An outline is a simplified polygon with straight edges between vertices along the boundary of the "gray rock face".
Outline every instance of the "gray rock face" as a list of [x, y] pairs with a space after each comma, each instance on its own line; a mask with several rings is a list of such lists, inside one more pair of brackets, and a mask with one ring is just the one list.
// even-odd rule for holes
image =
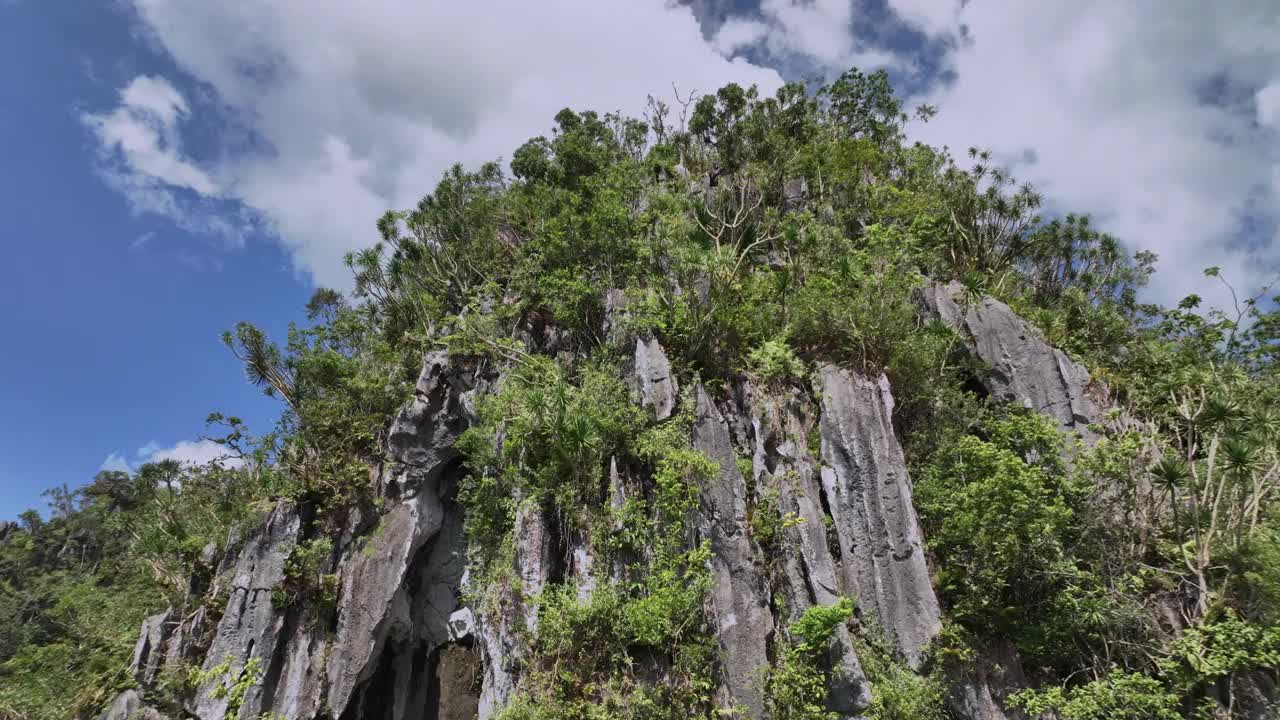
[[[225, 610], [206, 655], [203, 668], [206, 672], [225, 661], [229, 662], [231, 679], [235, 679], [251, 658], [256, 658], [265, 666], [269, 666], [280, 641], [285, 618], [272, 604], [272, 592], [284, 580], [284, 565], [298, 538], [300, 523], [296, 510], [284, 503], [279, 503], [260, 528], [246, 540], [233, 569]], [[223, 720], [228, 702], [226, 697], [216, 697], [214, 692], [222, 679], [214, 679], [197, 690], [192, 710], [201, 720]], [[254, 717], [266, 709], [261, 684], [252, 687], [246, 692], [241, 708], [242, 717]]]
[[[516, 690], [516, 675], [518, 660], [525, 651], [513, 628], [515, 612], [507, 601], [502, 603], [497, 617], [477, 611], [472, 629], [480, 655], [484, 675], [480, 683], [480, 697], [475, 709], [481, 720], [486, 720], [503, 707]], [[463, 578], [463, 587], [467, 587], [467, 579]]]
[[[350, 553], [342, 565], [337, 629], [327, 651], [325, 701], [333, 715], [360, 718], [402, 718], [425, 703], [428, 684], [413, 676], [414, 663], [433, 656], [449, 638], [448, 619], [456, 611], [465, 555], [461, 513], [452, 503], [455, 441], [466, 425], [465, 396], [470, 386], [450, 363], [447, 353], [428, 353], [412, 401], [394, 420], [387, 446], [393, 463], [383, 469], [381, 485], [387, 495], [400, 500], [384, 515], [364, 545]], [[375, 689], [369, 687], [376, 674], [384, 678]]]
[[[636, 580], [645, 552], [594, 558], [590, 538], [556, 526], [543, 507], [522, 502], [515, 518], [514, 587], [483, 605], [465, 609], [459, 602], [467, 583], [462, 509], [453, 500], [461, 469], [453, 443], [474, 415], [474, 393], [488, 386], [463, 373], [444, 353], [428, 354], [412, 401], [392, 422], [387, 448], [389, 460], [371, 481], [386, 503], [373, 531], [355, 539], [360, 523], [340, 542], [329, 569], [341, 578], [334, 614], [321, 616], [303, 606], [277, 610], [270, 602], [292, 548], [309, 532], [295, 510], [279, 504], [257, 529], [234, 541], [212, 587], [228, 601], [203, 661], [206, 670], [230, 659], [233, 677], [253, 657], [262, 663], [262, 679], [246, 694], [239, 717], [248, 718], [270, 711], [292, 720], [332, 717], [341, 720], [418, 720], [423, 717], [488, 719], [518, 690], [529, 634], [540, 622], [531, 598], [553, 582], [569, 582], [585, 600], [600, 582]], [[868, 379], [828, 365], [821, 369], [819, 406], [799, 392], [736, 386], [736, 396], [718, 403], [702, 386], [696, 387], [692, 445], [720, 465], [719, 477], [703, 486], [689, 541], [710, 543], [712, 587], [705, 608], [719, 647], [717, 705], [742, 709], [741, 717], [763, 720], [767, 709], [763, 692], [777, 630], [810, 608], [853, 595], [861, 613], [875, 617], [908, 663], [919, 668], [924, 647], [940, 630], [940, 614], [925, 562], [903, 454], [891, 425], [893, 402], [886, 378]], [[147, 618], [135, 650], [133, 669], [145, 690], [164, 663], [178, 663], [201, 646], [210, 621], [198, 615], [181, 623], [164, 614]], [[679, 393], [667, 356], [655, 339], [635, 340], [631, 378], [637, 399], [660, 421], [672, 417]], [[848, 631], [839, 627], [831, 645], [828, 708], [843, 718], [858, 718], [872, 696]], [[1008, 682], [1017, 682], [1016, 655], [1007, 663], [993, 654], [995, 665], [975, 666], [951, 697], [953, 712], [973, 720], [995, 720]], [[615, 508], [646, 497], [644, 467], [613, 458], [602, 481]], [[779, 512], [793, 519], [764, 550], [752, 536], [747, 509], [766, 493]], [[198, 690], [188, 709], [201, 720], [223, 720], [227, 700], [213, 697], [213, 683]], [[112, 706], [152, 713], [136, 692]], [[750, 478], [739, 469], [739, 448], [751, 453]], [[784, 597], [776, 618], [771, 605], [774, 588]]]
[[458, 454], [452, 445], [464, 429], [471, 414], [467, 412], [466, 402], [470, 384], [451, 363], [447, 351], [439, 350], [426, 353], [423, 369], [417, 382], [413, 401], [399, 413], [393, 422], [388, 437], [388, 451], [395, 464], [395, 472], [383, 472], [383, 493], [392, 499], [411, 494], [422, 488], [434, 489], [440, 475]]
[[418, 552], [439, 529], [444, 518], [441, 503], [432, 493], [422, 492], [398, 505], [383, 516], [368, 545], [355, 553], [343, 570], [339, 620], [328, 664], [328, 705], [336, 710], [345, 709], [359, 683], [368, 679], [389, 636], [406, 638], [413, 632], [409, 591], [405, 581], [412, 561], [417, 558]]
[[137, 690], [128, 690], [119, 694], [105, 712], [99, 716], [99, 720], [168, 720], [166, 716], [143, 702], [143, 698]]
[[820, 422], [823, 487], [829, 502], [842, 555], [840, 568], [844, 587], [853, 591], [863, 612], [873, 613], [911, 667], [919, 668], [926, 644], [942, 629], [940, 613], [923, 552], [921, 531], [912, 500], [911, 485], [901, 448], [891, 425], [893, 401], [885, 376], [873, 381], [829, 365], [821, 368], [822, 417]]
[[583, 537], [577, 532], [573, 532], [568, 543], [568, 575], [572, 580], [576, 590], [576, 596], [580, 602], [587, 600], [596, 588], [596, 579], [595, 558], [591, 547], [587, 538]]
[[717, 699], [722, 708], [742, 705], [748, 718], [764, 717], [763, 686], [768, 666], [767, 645], [774, 631], [767, 584], [756, 563], [758, 555], [747, 531], [747, 488], [735, 462], [737, 458], [724, 418], [704, 388], [696, 388], [696, 419], [693, 431], [693, 446], [721, 465], [721, 476], [703, 489], [697, 528], [699, 539], [710, 539], [712, 584], [708, 608], [720, 651], [722, 685]]
[[948, 705], [955, 716], [967, 720], [1021, 720], [1027, 717], [1022, 711], [1004, 709], [1002, 703], [1009, 694], [1026, 686], [1026, 681], [1016, 649], [1006, 640], [985, 647], [971, 667], [961, 669], [948, 698]]
[[[641, 496], [641, 492], [632, 479], [619, 469], [616, 457], [610, 459], [608, 475], [608, 500], [615, 519], [610, 530], [617, 532], [623, 531], [623, 523], [619, 518], [623, 517], [627, 503]], [[629, 578], [631, 568], [641, 559], [633, 551], [613, 552], [608, 570], [608, 576], [613, 583], [621, 585], [634, 578]]]
[[171, 629], [172, 608], [160, 613], [146, 618], [143, 623], [130, 664], [130, 671], [141, 685], [149, 685], [154, 682], [158, 673], [164, 662], [163, 650], [165, 641]]
[[[1091, 377], [1086, 369], [1043, 340], [1032, 327], [1003, 303], [988, 297], [967, 306], [960, 301], [962, 287], [954, 281], [948, 285], [932, 284], [918, 291], [924, 311], [955, 329], [962, 337], [970, 354], [989, 368], [978, 378], [990, 395], [999, 401], [1016, 403], [1055, 419], [1063, 431], [1076, 436], [1085, 446], [1094, 443], [1098, 436], [1087, 426], [1102, 421], [1105, 409], [1090, 395]], [[989, 648], [969, 667], [960, 671], [948, 701], [954, 714], [966, 720], [1002, 720], [1025, 717], [1022, 713], [1001, 709], [1002, 698], [1025, 683], [1016, 649], [1006, 643]], [[1070, 445], [1065, 450], [1068, 460], [1074, 452]]]
[[641, 405], [654, 411], [656, 419], [660, 421], [668, 419], [671, 415], [678, 397], [678, 388], [676, 380], [672, 373], [668, 359], [661, 345], [653, 338], [637, 338], [633, 356], [632, 385]]
[[326, 629], [320, 625], [319, 619], [307, 613], [294, 610], [288, 614], [286, 624], [287, 634], [275, 661], [271, 666], [265, 693], [273, 697], [271, 709], [287, 718], [305, 718], [314, 716], [322, 703], [324, 696], [325, 671], [324, 662], [329, 644]]
[[[517, 512], [515, 521], [516, 569], [521, 582], [521, 595], [526, 598], [535, 596], [542, 592], [550, 578], [553, 559], [552, 539], [546, 516], [541, 507], [525, 502]], [[531, 632], [536, 631], [538, 619], [536, 608], [524, 602], [523, 615], [524, 627]]]
[[626, 336], [626, 326], [629, 316], [627, 307], [628, 301], [625, 292], [620, 289], [610, 289], [605, 291], [603, 298], [603, 304], [604, 312], [601, 330], [603, 338], [608, 342], [617, 346], [622, 346]]
[[458, 641], [467, 640], [471, 638], [474, 631], [474, 616], [473, 611], [469, 608], [465, 607], [453, 612], [448, 619], [448, 625], [449, 639], [452, 641]]
[[495, 610], [475, 613], [475, 629], [485, 670], [478, 705], [479, 719], [485, 720], [507, 703], [516, 687], [519, 667], [527, 652], [521, 637], [522, 633], [536, 631], [538, 621], [537, 608], [527, 600], [540, 593], [551, 579], [554, 559], [551, 534], [542, 507], [525, 501], [517, 511], [515, 521], [515, 549], [514, 568], [520, 579], [520, 592], [508, 591], [500, 599]]
[[806, 181], [802, 178], [787, 181], [784, 185], [783, 190], [783, 208], [785, 212], [803, 207], [809, 196], [809, 189]]
[[1003, 303], [989, 297], [967, 307], [958, 302], [962, 287], [954, 281], [948, 285], [932, 284], [919, 291], [926, 311], [957, 330], [966, 341], [969, 352], [991, 368], [979, 378], [992, 397], [1008, 402], [1014, 402], [1056, 419], [1065, 430], [1073, 431], [1087, 442], [1095, 439], [1087, 425], [1101, 420], [1102, 412], [1089, 393], [1090, 376], [1086, 369], [1040, 338], [1032, 327]]
[[[828, 547], [826, 529], [829, 520], [823, 508], [822, 488], [818, 480], [817, 461], [807, 449], [807, 424], [814, 421], [807, 416], [805, 405], [791, 393], [784, 399], [753, 392], [751, 422], [754, 440], [753, 465], [756, 487], [776, 494], [779, 513], [797, 520], [783, 531], [782, 552], [791, 622], [798, 619], [807, 609], [816, 605], [830, 605], [840, 600], [841, 592], [837, 564]], [[841, 625], [836, 631], [831, 650], [832, 675], [828, 690], [828, 708], [844, 717], [852, 717], [868, 708], [871, 691], [855, 652], [847, 629]]]
[[[444, 353], [429, 353], [412, 402], [394, 419], [388, 441], [389, 462], [379, 475], [378, 487], [390, 503], [373, 532], [359, 543], [345, 548], [337, 566], [341, 590], [336, 606], [336, 626], [331, 636], [321, 619], [306, 608], [275, 609], [270, 594], [284, 580], [284, 564], [300, 535], [298, 514], [281, 504], [236, 554], [226, 609], [204, 661], [205, 670], [230, 659], [233, 678], [251, 657], [260, 659], [261, 680], [246, 693], [239, 716], [249, 718], [270, 710], [290, 718], [312, 718], [322, 711], [353, 720], [395, 720], [414, 716], [426, 703], [430, 684], [415, 676], [415, 667], [438, 656], [437, 651], [449, 639], [448, 618], [458, 607], [458, 589], [465, 558], [461, 513], [452, 504], [455, 451], [452, 446], [468, 420], [463, 397], [468, 384]], [[198, 690], [191, 710], [202, 720], [223, 720], [227, 699], [213, 697], [214, 681]], [[146, 631], [139, 642], [140, 656], [154, 642]]]

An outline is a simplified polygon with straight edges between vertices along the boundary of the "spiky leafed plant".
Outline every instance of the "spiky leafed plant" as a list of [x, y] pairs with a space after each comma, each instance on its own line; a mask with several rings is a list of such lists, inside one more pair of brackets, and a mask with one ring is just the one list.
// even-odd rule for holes
[[296, 384], [292, 373], [285, 363], [279, 347], [268, 340], [262, 330], [247, 322], [237, 323], [236, 330], [223, 333], [222, 341], [244, 365], [246, 376], [253, 385], [266, 388], [269, 395], [277, 394], [296, 412], [299, 408]]

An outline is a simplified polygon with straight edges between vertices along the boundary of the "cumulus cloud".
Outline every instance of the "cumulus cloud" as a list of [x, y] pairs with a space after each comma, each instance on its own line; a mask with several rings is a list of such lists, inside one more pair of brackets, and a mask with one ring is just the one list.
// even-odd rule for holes
[[99, 467], [99, 471], [104, 472], [123, 472], [128, 473], [132, 471], [128, 462], [122, 454], [113, 452], [106, 457]]
[[855, 65], [868, 68], [891, 64], [896, 60], [891, 53], [870, 48], [860, 42], [854, 31], [854, 20], [861, 3], [854, 0], [762, 0], [755, 16], [729, 16], [719, 26], [712, 41], [718, 50], [729, 55], [752, 46], [762, 49], [776, 61], [786, 63], [802, 57], [822, 68], [842, 70]]
[[216, 462], [225, 467], [232, 468], [243, 466], [243, 461], [238, 458], [230, 457], [228, 449], [223, 445], [207, 438], [194, 441], [183, 440], [170, 447], [161, 447], [153, 441], [139, 449], [137, 454], [144, 462], [157, 462], [163, 460], [174, 460], [189, 466], [198, 466]]
[[100, 466], [99, 471], [107, 471], [133, 473], [143, 465], [164, 460], [174, 460], [186, 466], [201, 466], [215, 462], [226, 468], [237, 468], [243, 465], [242, 459], [229, 456], [228, 447], [209, 439], [179, 441], [171, 447], [164, 447], [155, 441], [151, 441], [136, 450], [132, 464], [122, 452], [111, 452]]
[[[772, 90], [782, 81], [777, 71], [744, 61], [743, 53], [797, 73], [887, 66], [917, 74], [919, 57], [884, 46], [888, 33], [869, 46], [854, 35], [872, 7], [861, 0], [762, 0], [747, 11], [721, 0], [601, 2], [564, 0], [555, 14], [531, 4], [489, 0], [475, 3], [315, 2], [301, 15], [283, 2], [237, 0], [215, 3], [131, 0], [142, 30], [207, 92], [220, 116], [206, 119], [168, 81], [144, 75], [123, 90], [119, 108], [85, 118], [104, 150], [106, 175], [139, 211], [162, 213], [215, 233], [235, 231], [246, 219], [188, 212], [191, 197], [232, 199], [284, 242], [299, 266], [321, 284], [347, 286], [342, 254], [373, 241], [372, 221], [386, 209], [411, 206], [453, 161], [471, 165], [510, 153], [522, 140], [544, 131], [560, 107], [638, 112], [645, 93], [710, 91], [731, 80]], [[934, 103], [942, 111], [931, 123], [911, 129], [919, 139], [957, 149], [983, 145], [1044, 192], [1052, 209], [1086, 212], [1133, 249], [1154, 249], [1161, 257], [1154, 297], [1166, 302], [1192, 291], [1220, 300], [1222, 289], [1201, 277], [1200, 268], [1214, 264], [1242, 288], [1259, 285], [1274, 262], [1280, 199], [1280, 20], [1271, 0], [1244, 0], [1229, 7], [1192, 1], [1052, 4], [996, 0], [889, 0], [891, 13], [941, 53], [944, 79], [909, 101]], [[237, 130], [201, 164], [184, 155], [178, 130], [199, 119]]]
[[[658, 0], [603, 4], [597, 0], [564, 0], [553, 14], [537, 4], [504, 2], [402, 3], [386, 0], [356, 4], [319, 0], [300, 13], [289, 3], [254, 0], [190, 3], [168, 0], [131, 0], [143, 31], [241, 123], [254, 142], [226, 148], [203, 168], [183, 158], [173, 130], [191, 111], [180, 93], [168, 93], [156, 78], [137, 79], [122, 95], [121, 106], [89, 123], [124, 173], [112, 182], [136, 207], [155, 212], [173, 211], [173, 188], [238, 200], [282, 239], [299, 265], [323, 285], [348, 285], [342, 253], [372, 243], [374, 219], [387, 209], [408, 207], [433, 188], [443, 170], [457, 160], [471, 166], [509, 153], [528, 137], [545, 132], [560, 107], [639, 113], [646, 93], [669, 96], [674, 81], [681, 91], [710, 91], [732, 80], [771, 91], [782, 82], [778, 72], [721, 56], [703, 36], [692, 9]], [[813, 26], [795, 30], [813, 35]]]
[[960, 23], [960, 15], [963, 4], [962, 0], [891, 0], [890, 5], [895, 14], [908, 24], [926, 33], [933, 34], [951, 33], [957, 29]]
[[238, 225], [209, 205], [222, 193], [218, 183], [184, 154], [179, 124], [191, 113], [186, 98], [164, 78], [139, 75], [120, 91], [118, 107], [108, 112], [82, 114], [81, 119], [97, 141], [97, 170], [106, 182], [125, 197], [135, 214], [152, 214], [165, 217], [189, 231], [233, 239], [239, 237]]
[[940, 107], [940, 115], [916, 133], [920, 139], [961, 149], [976, 145], [992, 149], [1024, 179], [1035, 183], [1055, 209], [1094, 213], [1101, 226], [1133, 247], [1154, 250], [1160, 257], [1153, 295], [1166, 303], [1194, 291], [1221, 303], [1224, 288], [1201, 275], [1201, 268], [1217, 264], [1237, 287], [1258, 288], [1277, 268], [1276, 222], [1280, 219], [1280, 18], [1271, 0], [1254, 0], [1226, 5], [1194, 2], [1086, 2], [1069, 4], [984, 1], [967, 3], [957, 14], [947, 3], [894, 0], [890, 4], [904, 19], [929, 32], [951, 37], [954, 49], [948, 59], [956, 81], [921, 98]]
[[1280, 131], [1280, 78], [1276, 81], [1258, 90], [1255, 96], [1255, 101], [1257, 109], [1257, 119], [1259, 124]]

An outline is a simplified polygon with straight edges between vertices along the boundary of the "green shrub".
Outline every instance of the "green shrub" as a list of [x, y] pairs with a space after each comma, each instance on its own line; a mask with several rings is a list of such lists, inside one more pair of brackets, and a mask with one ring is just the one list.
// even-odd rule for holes
[[1041, 690], [1023, 690], [1012, 695], [1009, 699], [1010, 705], [1024, 710], [1033, 715], [1052, 712], [1065, 720], [1179, 720], [1183, 717], [1180, 699], [1169, 691], [1159, 680], [1142, 674], [1114, 669], [1103, 678], [1070, 688], [1052, 687]]
[[768, 686], [768, 701], [772, 717], [782, 720], [833, 720], [838, 716], [827, 708], [829, 672], [826, 656], [833, 634], [853, 616], [854, 604], [850, 598], [842, 598], [830, 606], [812, 606], [787, 628], [790, 643], [783, 652], [769, 679]]

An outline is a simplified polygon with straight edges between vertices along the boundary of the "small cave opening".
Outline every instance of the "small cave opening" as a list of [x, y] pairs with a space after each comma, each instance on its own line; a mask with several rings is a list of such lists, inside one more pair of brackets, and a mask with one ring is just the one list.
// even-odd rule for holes
[[393, 720], [395, 709], [396, 683], [396, 649], [389, 643], [383, 649], [374, 671], [359, 693], [358, 697], [351, 702], [342, 716], [342, 720]]
[[[427, 679], [427, 689], [422, 720], [472, 720], [478, 714], [482, 675], [480, 654], [470, 641], [460, 641], [446, 644], [438, 648], [426, 658], [425, 675]], [[414, 677], [424, 677], [416, 673]]]

